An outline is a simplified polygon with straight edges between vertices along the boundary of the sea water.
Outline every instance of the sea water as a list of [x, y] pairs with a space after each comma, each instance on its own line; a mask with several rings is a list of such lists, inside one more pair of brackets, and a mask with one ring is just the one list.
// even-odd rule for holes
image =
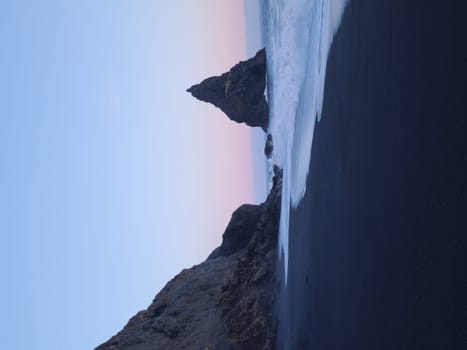
[[262, 0], [262, 35], [267, 55], [267, 95], [270, 113], [270, 122], [269, 131], [273, 136], [274, 149], [271, 162], [283, 167], [283, 182], [281, 212], [279, 232], [279, 254], [284, 266], [284, 282], [287, 283], [288, 264], [289, 220], [290, 207], [297, 207], [306, 192], [306, 181], [308, 176], [314, 128], [321, 116], [327, 59], [333, 37], [338, 28], [347, 0]]

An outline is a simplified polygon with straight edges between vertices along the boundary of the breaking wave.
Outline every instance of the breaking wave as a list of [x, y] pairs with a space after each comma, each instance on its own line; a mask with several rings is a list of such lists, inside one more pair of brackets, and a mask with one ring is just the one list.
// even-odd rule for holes
[[270, 113], [270, 124], [269, 131], [272, 135], [274, 143], [273, 162], [283, 168], [283, 185], [280, 226], [279, 231], [279, 253], [284, 263], [285, 284], [287, 282], [289, 245], [289, 221], [290, 207], [297, 207], [305, 193], [310, 161], [314, 127], [320, 119], [323, 101], [325, 77], [327, 60], [333, 37], [339, 26], [347, 0], [265, 0], [263, 4], [263, 40], [266, 47], [268, 65], [267, 90]]

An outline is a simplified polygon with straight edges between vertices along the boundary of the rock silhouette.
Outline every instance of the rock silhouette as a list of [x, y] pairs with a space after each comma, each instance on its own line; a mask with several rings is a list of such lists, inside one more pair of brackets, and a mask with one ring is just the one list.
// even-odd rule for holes
[[222, 244], [204, 262], [189, 269], [185, 269], [167, 284], [156, 297], [147, 309], [136, 314], [120, 332], [95, 350], [220, 349], [258, 350], [275, 348], [277, 323], [274, 317], [274, 308], [277, 286], [275, 271], [276, 267], [278, 226], [280, 213], [281, 179], [281, 171], [276, 169], [272, 188], [265, 202], [259, 205], [244, 205], [235, 211], [224, 233]]
[[[278, 284], [276, 277], [278, 226], [279, 226], [282, 179], [282, 171], [274, 166], [273, 186], [264, 203], [258, 205], [244, 204], [235, 211], [224, 233], [221, 246], [215, 249], [204, 262], [183, 271], [165, 285], [147, 309], [136, 314], [119, 333], [95, 350], [118, 350], [197, 349], [209, 350], [237, 349], [248, 350], [275, 349], [277, 322], [274, 316]], [[264, 94], [266, 66], [265, 52], [263, 48], [252, 58], [235, 66], [222, 76], [209, 78], [188, 90], [197, 98], [211, 103], [220, 108], [233, 120], [252, 126], [261, 126], [266, 132], [268, 124], [268, 109]], [[269, 135], [265, 151], [269, 158], [272, 151], [272, 139]]]
[[260, 127], [266, 132], [269, 123], [268, 114], [268, 105], [264, 94], [266, 83], [266, 57], [265, 50], [261, 49], [253, 58], [239, 63], [233, 67], [230, 71], [218, 76], [211, 77], [206, 79], [199, 84], [191, 86], [187, 91], [199, 100], [210, 103], [219, 108], [232, 120], [241, 123], [245, 123], [252, 127]]

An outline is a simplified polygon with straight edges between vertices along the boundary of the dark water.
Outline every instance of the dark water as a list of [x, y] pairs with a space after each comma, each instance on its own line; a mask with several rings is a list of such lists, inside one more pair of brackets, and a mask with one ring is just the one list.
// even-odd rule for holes
[[467, 44], [467, 1], [375, 0], [351, 0], [332, 46], [328, 63], [322, 120], [315, 129], [312, 151], [311, 174], [308, 179], [306, 196], [298, 208], [290, 213], [289, 287], [281, 293], [279, 337], [281, 349], [467, 349]]

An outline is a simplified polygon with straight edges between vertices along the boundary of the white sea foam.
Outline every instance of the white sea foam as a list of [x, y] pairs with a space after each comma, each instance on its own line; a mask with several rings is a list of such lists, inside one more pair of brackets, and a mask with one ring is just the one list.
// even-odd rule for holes
[[289, 244], [289, 214], [290, 206], [297, 207], [305, 193], [310, 161], [312, 141], [315, 124], [320, 119], [324, 93], [324, 87], [327, 59], [333, 36], [337, 30], [346, 5], [347, 0], [265, 0], [263, 19], [264, 31], [263, 36], [266, 46], [268, 65], [268, 100], [270, 108], [270, 132], [273, 137], [274, 144], [273, 161], [283, 167], [283, 181], [281, 215], [279, 238], [279, 253], [284, 262], [285, 282], [287, 281]]

